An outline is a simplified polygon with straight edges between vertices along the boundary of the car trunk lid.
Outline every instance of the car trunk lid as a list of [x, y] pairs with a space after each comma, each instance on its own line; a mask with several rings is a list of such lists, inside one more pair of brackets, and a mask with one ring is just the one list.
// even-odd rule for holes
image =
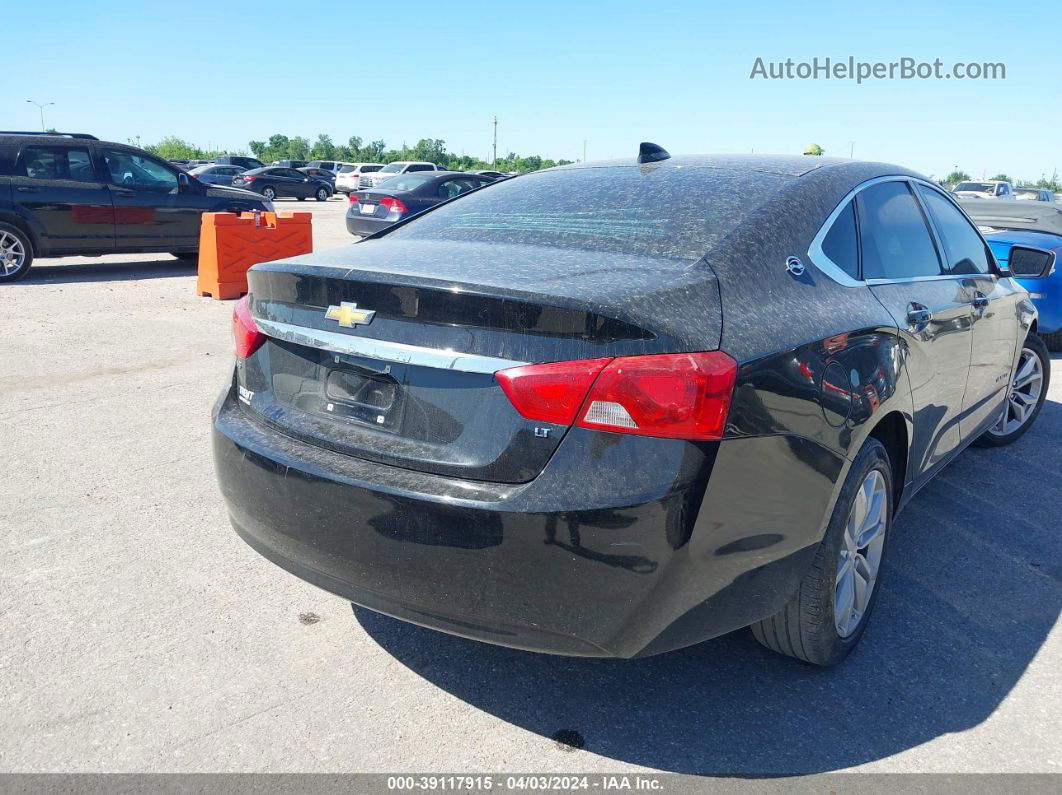
[[493, 375], [496, 371], [525, 363], [717, 349], [721, 322], [715, 277], [705, 262], [679, 263], [659, 258], [552, 249], [539, 246], [437, 241], [401, 241], [384, 238], [331, 252], [256, 266], [248, 273], [252, 314], [270, 341], [240, 369], [247, 402], [267, 421], [287, 433], [348, 454], [421, 471], [495, 482], [524, 482], [539, 474], [568, 428], [525, 419], [516, 412]]

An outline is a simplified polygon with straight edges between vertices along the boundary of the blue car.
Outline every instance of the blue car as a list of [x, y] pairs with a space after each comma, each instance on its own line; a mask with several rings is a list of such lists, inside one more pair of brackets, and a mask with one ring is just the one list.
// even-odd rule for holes
[[[1053, 252], [1056, 262], [1062, 255], [1062, 205], [1040, 202], [1023, 202], [972, 199], [959, 202], [980, 228], [1001, 267], [1007, 268], [1010, 248], [1016, 245]], [[1062, 351], [1062, 271], [1056, 270], [1045, 279], [1029, 280], [1017, 279], [1028, 291], [1038, 311], [1037, 332], [1052, 351]]]

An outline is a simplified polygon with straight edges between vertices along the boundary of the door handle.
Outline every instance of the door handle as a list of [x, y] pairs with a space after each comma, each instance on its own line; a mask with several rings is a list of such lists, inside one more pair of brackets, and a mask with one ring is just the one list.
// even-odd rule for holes
[[987, 296], [980, 292], [976, 292], [972, 304], [975, 310], [979, 314], [983, 314], [989, 305], [989, 300]]
[[123, 197], [131, 197], [135, 195], [135, 191], [130, 189], [122, 188], [112, 188], [112, 191], [115, 195]]
[[28, 186], [17, 186], [16, 190], [20, 192], [29, 193], [36, 193], [40, 190], [38, 187]]
[[908, 308], [907, 319], [908, 323], [913, 327], [919, 327], [927, 325], [933, 320], [933, 314], [929, 309], [921, 304], [911, 303]]

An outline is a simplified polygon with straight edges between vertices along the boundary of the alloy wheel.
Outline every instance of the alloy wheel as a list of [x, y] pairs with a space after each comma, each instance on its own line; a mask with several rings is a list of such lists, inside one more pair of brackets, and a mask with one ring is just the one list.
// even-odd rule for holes
[[19, 270], [25, 261], [26, 257], [26, 252], [22, 242], [15, 236], [7, 232], [0, 231], [0, 267], [4, 276], [13, 274]]
[[868, 609], [877, 579], [883, 551], [888, 519], [888, 498], [885, 479], [879, 470], [874, 469], [867, 473], [858, 490], [847, 520], [838, 561], [835, 582], [835, 625], [838, 635], [843, 638], [850, 636], [859, 626]]
[[1019, 358], [1008, 397], [999, 420], [989, 432], [996, 436], [1005, 436], [1018, 430], [1028, 422], [1034, 414], [1040, 399], [1043, 387], [1043, 368], [1040, 358], [1032, 348], [1024, 347]]

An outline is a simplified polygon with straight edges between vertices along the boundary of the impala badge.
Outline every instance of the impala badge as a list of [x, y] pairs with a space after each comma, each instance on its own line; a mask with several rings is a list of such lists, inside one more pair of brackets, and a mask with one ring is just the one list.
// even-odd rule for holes
[[326, 319], [337, 321], [341, 327], [351, 328], [357, 325], [366, 325], [372, 322], [376, 310], [359, 309], [356, 303], [342, 302], [339, 306], [331, 305], [326, 312]]

